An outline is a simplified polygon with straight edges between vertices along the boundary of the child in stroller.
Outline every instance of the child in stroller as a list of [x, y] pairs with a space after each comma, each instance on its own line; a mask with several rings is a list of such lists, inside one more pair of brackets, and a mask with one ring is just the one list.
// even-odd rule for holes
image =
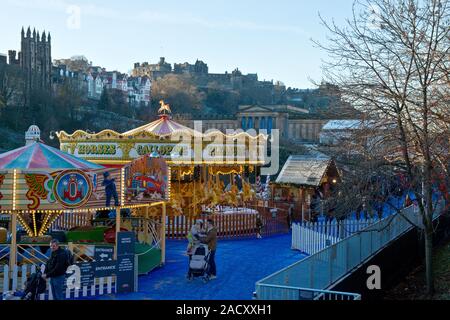
[[204, 281], [208, 281], [206, 276], [208, 269], [209, 265], [209, 261], [210, 251], [209, 253], [208, 245], [204, 244], [197, 244], [192, 250], [192, 254], [189, 261], [189, 269], [187, 277], [189, 281], [193, 280], [196, 277], [203, 277]]
[[192, 280], [195, 276], [203, 276], [208, 267], [208, 263], [209, 251], [208, 247], [201, 243], [201, 238], [205, 236], [203, 228], [203, 221], [198, 219], [192, 227], [187, 237], [189, 241], [187, 252], [189, 259], [189, 270], [187, 276], [188, 280]]
[[192, 227], [187, 237], [188, 238], [188, 242], [187, 253], [190, 257], [192, 256], [194, 247], [196, 247], [199, 243], [200, 245], [200, 239], [205, 236], [203, 230], [203, 221], [201, 220], [197, 220], [195, 224]]
[[22, 296], [21, 299], [24, 300], [38, 300], [39, 295], [45, 292], [47, 284], [45, 279], [42, 276], [42, 272], [39, 270], [29, 276], [26, 282], [26, 286]]

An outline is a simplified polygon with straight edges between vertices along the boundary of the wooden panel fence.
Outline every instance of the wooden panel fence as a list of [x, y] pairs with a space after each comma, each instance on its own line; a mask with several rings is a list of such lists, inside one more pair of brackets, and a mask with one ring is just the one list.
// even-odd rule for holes
[[[258, 214], [254, 213], [219, 213], [207, 215], [202, 215], [199, 217], [177, 216], [168, 216], [166, 219], [166, 239], [185, 239], [197, 219], [205, 221], [210, 218], [214, 221], [217, 229], [219, 238], [233, 238], [252, 237], [256, 236], [257, 229], [256, 224]], [[267, 236], [278, 234], [288, 233], [289, 229], [287, 221], [287, 211], [278, 209], [275, 212], [274, 209], [261, 207], [248, 207], [258, 211], [263, 224], [262, 235]]]

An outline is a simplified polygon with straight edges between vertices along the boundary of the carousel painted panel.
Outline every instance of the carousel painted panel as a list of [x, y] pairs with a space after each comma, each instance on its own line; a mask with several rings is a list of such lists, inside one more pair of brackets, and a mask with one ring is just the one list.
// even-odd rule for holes
[[0, 211], [3, 210], [8, 210], [12, 209], [13, 197], [13, 184], [14, 180], [13, 173], [10, 171], [0, 171]]
[[125, 185], [124, 186], [124, 196], [126, 205], [131, 205], [147, 203], [151, 202], [164, 201], [169, 198], [169, 168], [165, 160], [161, 157], [151, 157], [150, 155], [146, 155], [130, 163], [123, 168]]
[[20, 210], [32, 211], [37, 210], [53, 210], [99, 208], [106, 207], [106, 192], [103, 183], [105, 179], [104, 173], [108, 172], [109, 179], [114, 179], [118, 193], [121, 187], [121, 179], [120, 170], [114, 169], [109, 171], [103, 170], [86, 172], [79, 170], [61, 170], [52, 172], [40, 171], [24, 171], [17, 174], [16, 189], [16, 205], [15, 209]]

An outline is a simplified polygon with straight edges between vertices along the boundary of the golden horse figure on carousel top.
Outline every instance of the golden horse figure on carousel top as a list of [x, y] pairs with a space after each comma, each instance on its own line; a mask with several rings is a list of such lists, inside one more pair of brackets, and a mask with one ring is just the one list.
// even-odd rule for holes
[[158, 113], [166, 114], [166, 112], [170, 114], [171, 112], [170, 106], [167, 104], [165, 104], [163, 100], [161, 100], [159, 101], [160, 105], [160, 108], [158, 109]]

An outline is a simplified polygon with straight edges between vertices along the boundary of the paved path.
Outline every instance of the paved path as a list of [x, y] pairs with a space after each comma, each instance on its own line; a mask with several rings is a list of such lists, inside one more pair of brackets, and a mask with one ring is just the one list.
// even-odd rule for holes
[[137, 300], [152, 299], [197, 300], [250, 300], [257, 281], [305, 257], [305, 255], [290, 249], [291, 243], [291, 235], [282, 235], [262, 239], [232, 240], [219, 240], [216, 260], [218, 271], [218, 278], [205, 284], [199, 279], [189, 282], [185, 279], [188, 263], [188, 259], [185, 253], [187, 241], [167, 241], [166, 265], [152, 272], [148, 275], [139, 277], [139, 292], [131, 294], [109, 295], [98, 297], [98, 299], [130, 299]]

